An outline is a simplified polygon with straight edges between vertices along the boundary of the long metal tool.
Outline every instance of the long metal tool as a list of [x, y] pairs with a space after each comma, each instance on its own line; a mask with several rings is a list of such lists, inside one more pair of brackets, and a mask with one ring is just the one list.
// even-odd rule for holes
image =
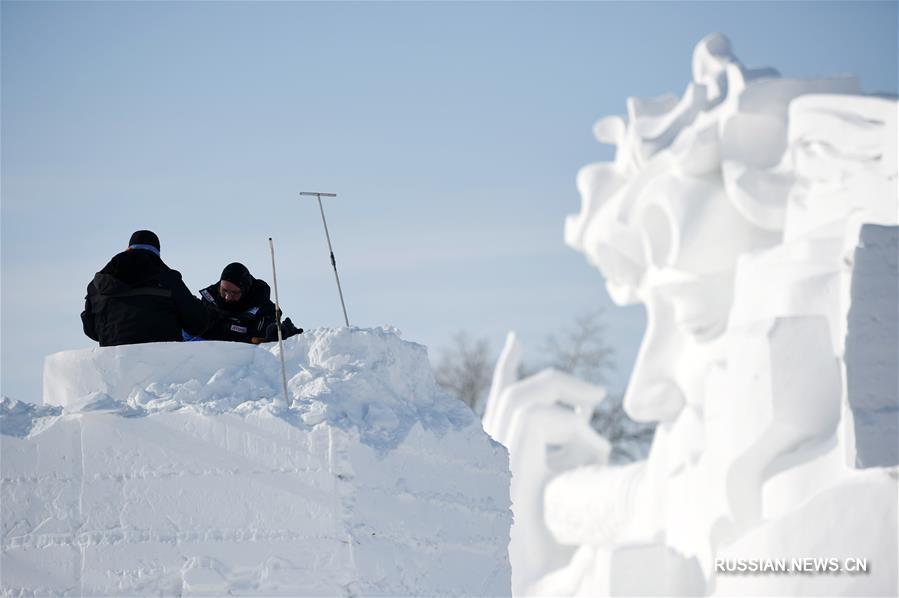
[[282, 333], [281, 328], [281, 313], [279, 301], [277, 279], [276, 274], [273, 241], [269, 236], [269, 242], [272, 264], [273, 278], [273, 282], [275, 294], [276, 316], [277, 332], [281, 365], [281, 373], [284, 397], [284, 403], [280, 406], [285, 409], [289, 408], [290, 403], [288, 393]]
[[300, 192], [300, 195], [307, 196], [314, 196], [317, 198], [324, 227], [332, 266], [334, 272], [341, 304], [346, 326], [350, 327], [345, 304], [339, 277], [337, 269], [336, 262], [326, 221], [321, 200], [321, 197], [336, 197], [337, 193], [313, 192]]

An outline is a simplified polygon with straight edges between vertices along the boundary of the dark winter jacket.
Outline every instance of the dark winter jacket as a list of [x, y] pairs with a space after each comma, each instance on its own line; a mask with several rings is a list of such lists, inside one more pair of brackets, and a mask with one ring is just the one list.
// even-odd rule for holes
[[249, 291], [241, 296], [240, 300], [233, 302], [226, 302], [219, 292], [219, 283], [215, 283], [199, 291], [204, 304], [209, 310], [212, 318], [212, 325], [202, 337], [208, 340], [220, 340], [242, 342], [259, 342], [273, 339], [267, 338], [267, 328], [276, 322], [276, 308], [270, 297], [271, 292], [268, 284], [260, 279], [253, 279]]
[[105, 346], [164, 341], [182, 341], [182, 328], [195, 335], [204, 334], [209, 324], [209, 315], [201, 302], [194, 297], [183, 283], [180, 273], [167, 267], [157, 255], [147, 250], [133, 249], [118, 254], [100, 271], [88, 285], [84, 311], [81, 315], [85, 334]]

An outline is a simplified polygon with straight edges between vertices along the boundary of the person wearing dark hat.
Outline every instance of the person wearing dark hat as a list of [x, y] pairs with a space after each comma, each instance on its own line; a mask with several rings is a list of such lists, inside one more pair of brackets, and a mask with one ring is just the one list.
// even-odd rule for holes
[[[207, 340], [218, 340], [255, 343], [268, 342], [277, 340], [277, 324], [276, 307], [270, 298], [270, 286], [263, 280], [254, 278], [243, 264], [235, 262], [227, 265], [222, 272], [219, 281], [199, 291], [203, 301], [212, 314], [213, 324], [202, 337]], [[303, 332], [287, 318], [281, 322], [282, 337], [286, 338]]]
[[103, 346], [182, 340], [182, 329], [199, 336], [203, 334], [211, 322], [208, 312], [200, 301], [192, 295], [183, 282], [179, 272], [171, 269], [161, 260], [160, 243], [156, 234], [146, 229], [132, 233], [127, 249], [113, 257], [88, 285], [84, 311], [81, 315], [84, 333]]

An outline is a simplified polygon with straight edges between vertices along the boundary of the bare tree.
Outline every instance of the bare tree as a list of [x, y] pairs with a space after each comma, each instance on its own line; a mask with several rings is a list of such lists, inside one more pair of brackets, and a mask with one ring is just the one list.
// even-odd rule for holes
[[436, 381], [443, 389], [464, 402], [475, 411], [483, 402], [490, 387], [495, 359], [491, 359], [489, 342], [485, 338], [472, 339], [464, 332], [460, 331], [453, 336], [451, 348], [443, 350], [435, 370]]
[[[577, 315], [571, 326], [547, 337], [542, 352], [545, 357], [538, 365], [523, 364], [519, 365], [519, 378], [525, 378], [549, 366], [597, 384], [603, 383], [608, 372], [614, 371], [614, 350], [606, 343], [602, 309]], [[477, 412], [482, 409], [490, 386], [495, 361], [486, 338], [473, 339], [466, 332], [458, 332], [453, 337], [451, 346], [441, 352], [435, 371], [436, 381], [443, 389], [464, 402]], [[597, 408], [591, 420], [592, 427], [613, 445], [611, 459], [612, 463], [625, 463], [642, 458], [646, 455], [654, 433], [654, 425], [635, 422], [628, 417], [623, 408], [622, 395], [609, 395]]]
[[644, 458], [647, 454], [654, 435], [655, 425], [646, 423], [636, 422], [627, 415], [623, 407], [623, 394], [614, 394], [606, 397], [594, 411], [591, 421], [591, 426], [612, 444], [613, 449], [609, 459], [613, 463], [627, 463]]
[[[577, 315], [571, 327], [563, 330], [558, 334], [547, 337], [544, 347], [546, 358], [545, 367], [553, 367], [597, 384], [604, 382], [607, 372], [614, 371], [614, 351], [605, 341], [605, 328], [602, 322], [603, 310], [598, 310]], [[610, 458], [613, 463], [624, 463], [640, 459], [646, 455], [654, 434], [655, 425], [636, 422], [629, 417], [624, 410], [621, 394], [608, 396], [596, 409], [591, 420], [592, 427], [612, 444], [613, 450]], [[522, 368], [522, 373], [537, 371], [531, 368]]]
[[552, 334], [547, 337], [544, 344], [544, 351], [548, 358], [547, 366], [570, 373], [593, 383], [602, 383], [605, 379], [605, 372], [614, 370], [614, 351], [605, 342], [605, 328], [602, 322], [603, 310], [596, 310], [577, 315], [571, 327], [562, 330], [559, 335]]

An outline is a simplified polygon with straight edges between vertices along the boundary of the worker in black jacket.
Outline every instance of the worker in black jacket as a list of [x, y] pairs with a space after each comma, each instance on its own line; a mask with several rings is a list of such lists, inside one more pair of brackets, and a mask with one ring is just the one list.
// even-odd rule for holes
[[[212, 314], [212, 325], [202, 337], [208, 340], [219, 340], [254, 343], [277, 341], [277, 324], [276, 307], [270, 298], [270, 287], [264, 280], [254, 278], [243, 264], [235, 262], [227, 265], [222, 272], [219, 281], [199, 291], [204, 303]], [[287, 318], [281, 324], [282, 338], [286, 338], [303, 332]]]
[[183, 282], [179, 272], [171, 269], [161, 260], [159, 239], [155, 233], [142, 229], [131, 236], [127, 250], [116, 255], [88, 284], [84, 310], [81, 317], [85, 334], [103, 346], [109, 346], [162, 341], [182, 341], [182, 329], [194, 335], [204, 334], [210, 323], [209, 314], [200, 301], [192, 295]]

